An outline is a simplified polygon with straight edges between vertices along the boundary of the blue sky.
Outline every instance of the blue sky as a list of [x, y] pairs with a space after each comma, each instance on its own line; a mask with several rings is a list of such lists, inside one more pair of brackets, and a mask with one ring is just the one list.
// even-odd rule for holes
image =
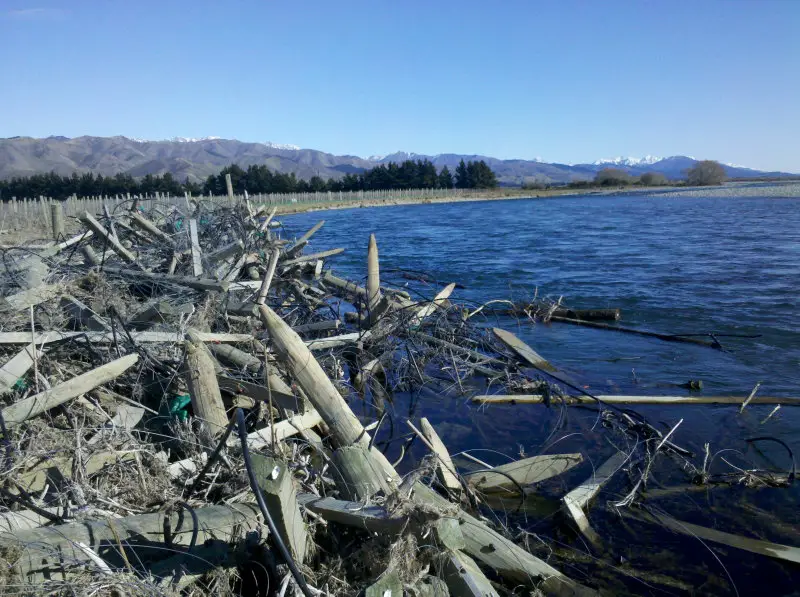
[[547, 161], [584, 162], [604, 157], [684, 154], [761, 168], [800, 171], [800, 0], [770, 0], [594, 2], [500, 2], [388, 0], [326, 2], [162, 0], [53, 2], [0, 0], [0, 136], [116, 135], [153, 139], [209, 136], [289, 143], [339, 154], [371, 155], [403, 150], [421, 153], [477, 153], [503, 158], [542, 158]]

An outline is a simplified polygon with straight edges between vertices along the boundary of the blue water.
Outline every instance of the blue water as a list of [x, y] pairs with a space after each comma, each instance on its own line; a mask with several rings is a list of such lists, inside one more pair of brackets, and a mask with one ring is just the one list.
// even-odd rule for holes
[[[726, 351], [562, 324], [535, 324], [508, 319], [493, 322], [517, 333], [538, 352], [594, 393], [684, 394], [679, 385], [691, 379], [704, 381], [703, 394], [748, 394], [758, 381], [761, 395], [800, 396], [800, 307], [800, 200], [756, 198], [668, 198], [628, 196], [563, 198], [400, 206], [305, 213], [282, 218], [288, 236], [299, 235], [322, 218], [327, 224], [313, 237], [309, 251], [342, 246], [346, 251], [328, 263], [341, 276], [363, 281], [369, 232], [377, 234], [383, 279], [403, 283], [395, 269], [421, 270], [438, 280], [464, 284], [451, 300], [476, 305], [492, 299], [559, 298], [573, 308], [620, 307], [623, 325], [668, 334], [718, 333]], [[598, 584], [615, 593], [664, 594], [641, 581], [617, 581], [619, 561], [631, 562], [638, 569], [658, 570], [657, 553], [664, 566], [681, 572], [681, 588], [671, 587], [672, 594], [685, 594], [687, 585], [701, 594], [749, 594], [757, 577], [772, 579], [774, 595], [789, 594], [798, 576], [785, 566], [745, 552], [718, 548], [713, 553], [699, 542], [627, 523], [596, 506], [589, 518], [610, 543], [606, 556], [588, 555], [580, 539], [563, 533], [551, 517], [510, 518], [518, 528], [543, 534], [568, 552], [584, 554], [578, 563], [556, 554], [553, 559], [577, 578], [605, 578]], [[587, 478], [594, 467], [614, 451], [592, 410], [570, 409], [568, 416], [540, 406], [498, 406], [479, 410], [463, 396], [422, 395], [393, 405], [399, 426], [403, 418], [428, 416], [452, 452], [476, 448], [492, 464], [540, 452], [579, 451], [588, 463], [559, 478], [555, 484], [565, 491]], [[777, 445], [748, 446], [744, 439], [759, 435], [778, 437], [799, 455], [800, 408], [784, 407], [765, 423], [761, 423], [773, 407], [753, 405], [740, 415], [734, 406], [642, 406], [635, 409], [666, 430], [683, 418], [674, 441], [700, 455], [708, 441], [712, 452], [732, 449], [713, 460], [714, 471], [733, 470], [721, 458], [736, 466], [789, 470], [787, 450]], [[796, 507], [800, 493], [794, 488], [685, 493], [656, 504], [680, 519], [800, 547]], [[669, 486], [686, 482], [686, 475], [674, 462], [664, 459], [654, 471], [654, 482]], [[415, 445], [403, 465], [412, 468], [426, 452]], [[756, 338], [728, 338], [724, 334], [760, 335]], [[628, 492], [625, 482], [609, 491]], [[441, 285], [424, 289], [432, 297]], [[395, 443], [386, 454], [397, 455]]]

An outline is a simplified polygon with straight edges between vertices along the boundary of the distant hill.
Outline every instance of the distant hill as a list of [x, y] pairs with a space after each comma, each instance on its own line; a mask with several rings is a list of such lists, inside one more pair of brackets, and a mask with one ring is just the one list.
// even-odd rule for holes
[[[198, 183], [228, 165], [236, 163], [245, 168], [252, 164], [264, 164], [274, 171], [295, 174], [298, 178], [308, 179], [316, 175], [325, 178], [338, 178], [348, 173], [359, 173], [380, 163], [400, 162], [406, 159], [429, 159], [439, 168], [447, 165], [452, 171], [460, 160], [484, 160], [494, 170], [501, 185], [519, 185], [525, 182], [561, 183], [592, 179], [599, 170], [608, 167], [620, 168], [634, 175], [650, 172], [658, 172], [673, 180], [683, 178], [686, 170], [697, 161], [685, 156], [605, 159], [589, 164], [568, 165], [530, 160], [504, 160], [478, 155], [442, 154], [430, 156], [399, 152], [386, 156], [373, 156], [367, 159], [354, 156], [338, 156], [320, 151], [270, 143], [254, 143], [211, 137], [200, 139], [177, 138], [163, 141], [146, 141], [119, 136], [111, 137], [76, 137], [51, 136], [43, 139], [20, 137], [0, 139], [0, 179], [53, 171], [65, 175], [90, 171], [105, 176], [123, 173], [138, 177], [169, 172], [182, 181], [187, 178]], [[745, 177], [752, 178], [789, 176], [785, 173], [761, 171], [730, 165], [725, 167], [729, 177]]]

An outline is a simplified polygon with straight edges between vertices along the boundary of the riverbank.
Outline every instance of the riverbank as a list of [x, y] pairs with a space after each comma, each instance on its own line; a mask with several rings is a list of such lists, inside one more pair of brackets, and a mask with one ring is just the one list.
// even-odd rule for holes
[[401, 197], [382, 199], [351, 199], [342, 201], [322, 202], [292, 203], [278, 205], [277, 214], [291, 214], [315, 211], [420, 204], [431, 204], [542, 198], [637, 195], [674, 198], [681, 197], [752, 197], [793, 198], [800, 197], [800, 182], [783, 182], [762, 183], [727, 183], [723, 185], [710, 187], [692, 187], [688, 188], [676, 186], [615, 188], [607, 189], [569, 189], [565, 188], [533, 191], [521, 189], [487, 189], [485, 195], [462, 197], [457, 196], [437, 197]]

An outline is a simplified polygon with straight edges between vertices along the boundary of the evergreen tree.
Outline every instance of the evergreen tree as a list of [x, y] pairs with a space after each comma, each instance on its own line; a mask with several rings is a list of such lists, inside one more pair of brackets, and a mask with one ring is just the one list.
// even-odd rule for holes
[[438, 187], [445, 189], [452, 189], [454, 185], [453, 177], [450, 171], [447, 166], [443, 166], [443, 167], [438, 177]]
[[461, 189], [471, 188], [471, 183], [467, 167], [467, 166], [462, 158], [459, 164], [456, 168], [455, 175], [455, 187]]

